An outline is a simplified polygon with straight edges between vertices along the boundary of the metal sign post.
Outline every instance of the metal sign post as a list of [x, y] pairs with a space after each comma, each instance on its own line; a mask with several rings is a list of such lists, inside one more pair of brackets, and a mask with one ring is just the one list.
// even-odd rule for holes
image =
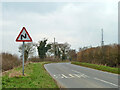
[[27, 31], [25, 27], [23, 27], [20, 33], [16, 39], [16, 42], [23, 42], [22, 49], [22, 53], [23, 65], [23, 71], [22, 69], [23, 72], [23, 76], [24, 74], [24, 50], [25, 46], [24, 43], [27, 42], [32, 42], [32, 39]]
[[24, 40], [23, 43], [23, 48], [22, 52], [23, 58], [23, 76], [24, 74]]

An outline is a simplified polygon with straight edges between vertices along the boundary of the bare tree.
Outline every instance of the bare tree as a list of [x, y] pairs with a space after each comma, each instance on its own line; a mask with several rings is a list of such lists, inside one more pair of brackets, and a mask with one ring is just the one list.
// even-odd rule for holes
[[54, 42], [56, 43], [51, 44], [51, 49], [49, 50], [49, 54], [50, 52], [52, 56], [53, 54], [55, 58], [62, 59], [63, 60], [68, 59], [68, 53], [70, 49], [70, 45], [67, 43], [60, 43]]
[[[24, 48], [24, 58], [26, 62], [28, 58], [34, 54], [35, 50], [34, 44], [32, 43], [25, 43]], [[21, 58], [22, 56], [22, 43], [19, 47], [19, 51], [21, 54]]]
[[73, 60], [76, 61], [77, 59], [77, 55], [76, 50], [72, 49], [71, 50], [70, 49], [68, 53], [69, 59], [69, 60]]

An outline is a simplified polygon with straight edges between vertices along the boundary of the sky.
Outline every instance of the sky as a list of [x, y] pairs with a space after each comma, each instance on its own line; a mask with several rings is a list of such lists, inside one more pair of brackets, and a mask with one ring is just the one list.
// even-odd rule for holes
[[109, 44], [118, 43], [118, 3], [113, 1], [114, 2], [107, 2], [109, 1], [101, 2], [3, 2], [2, 5], [2, 33], [0, 33], [2, 37], [0, 40], [2, 40], [2, 44], [1, 43], [0, 47], [2, 46], [2, 49], [0, 49], [0, 52], [8, 52], [14, 54], [21, 55], [18, 51], [18, 47], [23, 43], [21, 42], [17, 42], [15, 41], [18, 35], [22, 29], [22, 27], [25, 27], [29, 33], [35, 43], [36, 43], [44, 38], [48, 38], [48, 42], [52, 42], [54, 41], [54, 37], [56, 38], [56, 42], [60, 43], [64, 43], [66, 42], [70, 44], [72, 49], [76, 49], [78, 51], [79, 47], [90, 46], [96, 47], [101, 45], [101, 30], [103, 27], [104, 35], [104, 41], [105, 45]]

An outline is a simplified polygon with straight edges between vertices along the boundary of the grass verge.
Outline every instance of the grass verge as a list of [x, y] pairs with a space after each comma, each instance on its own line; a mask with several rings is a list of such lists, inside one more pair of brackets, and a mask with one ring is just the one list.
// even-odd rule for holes
[[73, 64], [87, 67], [95, 69], [109, 72], [117, 74], [120, 74], [120, 70], [119, 72], [120, 69], [107, 66], [100, 65], [92, 64], [88, 63], [78, 62], [73, 61], [73, 62], [70, 63]]
[[25, 76], [22, 76], [22, 67], [15, 68], [11, 70], [2, 76], [2, 88], [58, 88], [58, 87], [55, 82], [52, 78], [46, 71], [43, 66], [45, 64], [50, 63], [48, 62], [41, 62], [39, 63], [30, 63], [25, 66]]

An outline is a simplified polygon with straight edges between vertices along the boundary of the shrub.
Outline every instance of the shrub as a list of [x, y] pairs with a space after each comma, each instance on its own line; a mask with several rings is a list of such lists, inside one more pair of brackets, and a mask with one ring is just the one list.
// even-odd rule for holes
[[2, 57], [2, 71], [10, 70], [11, 69], [20, 65], [21, 63], [20, 59], [15, 55], [14, 55], [7, 53], [2, 53], [1, 52], [0, 57]]
[[102, 47], [86, 48], [88, 49], [82, 50], [81, 51], [77, 53], [77, 60], [81, 62], [92, 63], [96, 64], [105, 65], [113, 67], [118, 67], [118, 58], [119, 54], [118, 56], [119, 52], [118, 53], [119, 49], [118, 51], [119, 48], [120, 50], [119, 45], [115, 44], [111, 45], [105, 45]]

